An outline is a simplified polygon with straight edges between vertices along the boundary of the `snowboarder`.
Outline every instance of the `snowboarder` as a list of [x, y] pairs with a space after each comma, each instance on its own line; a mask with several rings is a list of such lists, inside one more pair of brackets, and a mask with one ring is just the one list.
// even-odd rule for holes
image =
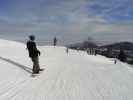
[[33, 74], [36, 74], [40, 72], [38, 71], [41, 71], [39, 64], [39, 57], [41, 53], [40, 52], [37, 48], [36, 45], [35, 40], [35, 36], [34, 35], [30, 35], [29, 37], [29, 41], [27, 41], [27, 48], [29, 53], [29, 57], [30, 57], [33, 63], [33, 70], [32, 68]]
[[53, 45], [56, 46], [57, 44], [57, 38], [55, 36], [53, 40]]

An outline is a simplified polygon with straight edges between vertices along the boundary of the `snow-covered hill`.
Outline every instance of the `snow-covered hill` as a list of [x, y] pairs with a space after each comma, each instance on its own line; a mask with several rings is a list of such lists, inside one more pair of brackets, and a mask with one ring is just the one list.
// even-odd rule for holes
[[42, 73], [35, 78], [31, 77], [31, 73], [32, 63], [28, 56], [28, 53], [24, 44], [19, 43], [11, 41], [4, 40], [0, 40], [0, 100], [133, 100], [133, 68], [129, 67], [129, 65], [119, 62], [115, 65], [112, 60], [99, 55], [98, 56], [88, 55], [84, 52], [80, 51], [78, 52], [71, 49], [68, 54], [65, 53], [65, 47], [61, 47], [43, 46], [38, 47], [42, 54], [40, 57], [40, 63], [41, 67], [46, 69]]

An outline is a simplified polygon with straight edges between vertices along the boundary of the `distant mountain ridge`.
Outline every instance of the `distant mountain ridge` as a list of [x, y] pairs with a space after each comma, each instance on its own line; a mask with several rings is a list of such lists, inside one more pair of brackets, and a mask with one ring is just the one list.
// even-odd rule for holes
[[82, 50], [88, 48], [102, 48], [100, 49], [105, 48], [109, 49], [108, 48], [110, 49], [119, 50], [121, 49], [126, 50], [133, 51], [133, 43], [131, 42], [126, 42], [128, 41], [116, 43], [110, 44], [99, 46], [95, 43], [93, 42], [85, 41], [81, 43], [77, 43], [69, 45], [70, 48], [77, 49], [78, 48]]
[[84, 50], [88, 48], [97, 48], [98, 47], [97, 44], [93, 43], [94, 42], [85, 41], [84, 42], [72, 44], [67, 47], [69, 47], [73, 49], [77, 49]]
[[118, 42], [120, 43], [115, 43], [107, 45], [101, 46], [99, 47], [102, 48], [109, 48], [117, 50], [121, 49], [126, 50], [133, 51], [133, 43], [131, 42]]

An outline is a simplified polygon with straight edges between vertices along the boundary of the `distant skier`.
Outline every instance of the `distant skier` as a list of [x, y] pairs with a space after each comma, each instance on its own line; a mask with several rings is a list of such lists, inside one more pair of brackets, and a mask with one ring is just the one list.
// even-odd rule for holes
[[118, 63], [117, 62], [118, 55], [115, 55], [114, 58], [114, 64]]
[[33, 70], [32, 68], [33, 74], [36, 73], [40, 73], [38, 72], [42, 70], [41, 68], [40, 70], [39, 61], [39, 57], [37, 56], [40, 56], [40, 51], [37, 49], [36, 44], [34, 41], [35, 40], [35, 36], [34, 35], [30, 35], [29, 37], [29, 41], [27, 41], [27, 48], [29, 53], [29, 57], [30, 57], [33, 63]]
[[93, 48], [90, 48], [90, 55], [93, 55]]
[[90, 53], [90, 49], [88, 47], [86, 51], [89, 56]]
[[114, 62], [115, 65], [117, 63], [117, 59], [115, 57]]
[[67, 46], [66, 48], [66, 52], [68, 55], [69, 51], [69, 48]]
[[53, 45], [56, 46], [57, 44], [57, 38], [55, 36], [53, 40]]
[[98, 52], [97, 48], [95, 48], [95, 52], [94, 55], [96, 56]]

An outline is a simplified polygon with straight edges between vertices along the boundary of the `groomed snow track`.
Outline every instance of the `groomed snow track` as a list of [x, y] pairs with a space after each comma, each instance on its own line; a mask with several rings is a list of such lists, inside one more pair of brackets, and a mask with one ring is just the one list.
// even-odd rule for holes
[[82, 51], [78, 52], [74, 50], [70, 50], [68, 54], [65, 53], [65, 47], [61, 47], [43, 46], [37, 47], [41, 50], [40, 63], [41, 67], [45, 69], [41, 74], [35, 77], [31, 77], [32, 63], [28, 56], [28, 53], [24, 44], [19, 43], [11, 41], [4, 40], [0, 40], [0, 96], [0, 100], [133, 100], [133, 69], [127, 64], [122, 63], [118, 61], [115, 65], [112, 60], [99, 55], [95, 56], [91, 55], [87, 55], [87, 53]]

